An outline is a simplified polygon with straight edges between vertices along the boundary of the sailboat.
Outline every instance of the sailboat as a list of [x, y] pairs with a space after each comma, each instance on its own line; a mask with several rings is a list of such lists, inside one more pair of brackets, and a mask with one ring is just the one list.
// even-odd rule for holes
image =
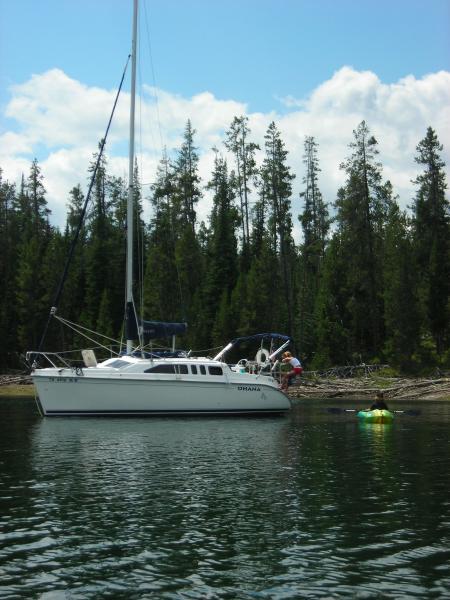
[[[129, 162], [129, 183], [127, 209], [126, 304], [125, 322], [127, 335], [126, 352], [99, 362], [93, 350], [82, 350], [83, 366], [73, 366], [60, 354], [40, 350], [28, 352], [27, 357], [32, 365], [31, 376], [37, 392], [37, 404], [42, 416], [169, 415], [204, 414], [264, 414], [283, 413], [290, 409], [290, 400], [279, 388], [278, 381], [272, 376], [275, 357], [292, 341], [288, 336], [272, 333], [264, 333], [233, 340], [214, 357], [194, 357], [186, 353], [174, 353], [169, 357], [156, 353], [137, 352], [134, 344], [137, 337], [146, 334], [154, 338], [173, 336], [183, 331], [185, 324], [148, 321], [138, 322], [134, 308], [132, 272], [133, 254], [133, 186], [136, 55], [138, 0], [134, 0], [132, 47]], [[232, 366], [225, 362], [225, 355], [245, 341], [262, 342], [255, 361], [242, 360]], [[271, 352], [262, 349], [265, 341], [281, 344]], [[50, 315], [56, 313], [56, 307], [52, 307]]]

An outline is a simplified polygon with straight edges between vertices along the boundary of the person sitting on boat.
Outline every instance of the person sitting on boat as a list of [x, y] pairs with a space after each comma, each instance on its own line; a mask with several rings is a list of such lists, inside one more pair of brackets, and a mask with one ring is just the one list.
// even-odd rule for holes
[[373, 403], [369, 409], [367, 409], [368, 411], [377, 410], [389, 410], [388, 406], [387, 405], [384, 400], [384, 393], [379, 391], [376, 395], [374, 403]]
[[303, 369], [299, 360], [295, 356], [294, 358], [289, 351], [285, 351], [282, 356], [282, 362], [285, 364], [289, 364], [291, 368], [288, 372], [282, 374], [282, 378], [281, 387], [282, 390], [287, 390], [289, 386], [293, 384], [297, 375], [299, 375], [302, 373]]

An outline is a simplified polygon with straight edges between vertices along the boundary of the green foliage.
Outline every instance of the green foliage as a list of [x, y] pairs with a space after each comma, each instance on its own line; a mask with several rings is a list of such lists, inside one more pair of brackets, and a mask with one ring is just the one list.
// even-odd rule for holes
[[418, 293], [426, 328], [431, 332], [437, 354], [441, 355], [450, 346], [450, 204], [444, 195], [447, 188], [443, 159], [439, 156], [443, 149], [434, 130], [430, 126], [424, 139], [419, 142], [415, 161], [425, 169], [415, 180], [417, 191], [413, 211], [413, 229], [415, 257], [418, 270]]
[[248, 141], [248, 137], [250, 133], [248, 125], [248, 117], [243, 116], [239, 117], [235, 117], [226, 134], [225, 147], [234, 155], [235, 169], [231, 175], [232, 186], [236, 195], [239, 199], [240, 209], [240, 217], [242, 229], [242, 245], [245, 250], [250, 240], [250, 220], [249, 197], [251, 192], [250, 185], [252, 179], [256, 176], [257, 170], [256, 166], [255, 153], [260, 147], [256, 144]]
[[382, 380], [385, 379], [399, 377], [401, 374], [399, 370], [395, 368], [391, 367], [384, 367], [386, 368], [379, 369], [373, 377], [374, 381], [380, 384], [380, 387], [389, 387], [390, 383]]
[[336, 219], [340, 235], [339, 253], [347, 268], [342, 273], [341, 285], [345, 290], [345, 310], [343, 314], [343, 325], [348, 333], [349, 349], [350, 354], [359, 353], [365, 361], [381, 351], [383, 339], [383, 291], [382, 272], [383, 250], [383, 234], [389, 209], [392, 203], [392, 187], [389, 182], [382, 183], [381, 166], [376, 159], [378, 152], [376, 139], [372, 136], [364, 120], [354, 132], [354, 141], [350, 144], [351, 154], [340, 166], [347, 174], [346, 184], [338, 192], [338, 197], [335, 205], [337, 210]]
[[[214, 166], [205, 190], [211, 204], [208, 219], [197, 222], [198, 203], [204, 192], [200, 179], [194, 129], [188, 120], [181, 145], [173, 160], [163, 156], [149, 198], [143, 200], [136, 166], [133, 184], [136, 220], [134, 242], [136, 260], [133, 270], [143, 286], [134, 289], [138, 313], [151, 320], [186, 321], [189, 326], [183, 345], [206, 354], [235, 336], [274, 330], [294, 337], [297, 351], [310, 370], [363, 361], [368, 364], [381, 361], [392, 366], [385, 376], [406, 372], [425, 374], [450, 368], [450, 213], [441, 144], [431, 127], [417, 147], [416, 163], [423, 169], [416, 178], [417, 193], [410, 216], [400, 211], [391, 183], [383, 180], [377, 142], [364, 121], [355, 129], [348, 156], [342, 164], [346, 182], [337, 192], [333, 227], [319, 187], [319, 148], [313, 137], [305, 137], [302, 211], [298, 217], [304, 234], [298, 246], [293, 240], [292, 183], [295, 176], [289, 165], [289, 156], [275, 122], [267, 128], [261, 165], [256, 165], [257, 145], [251, 142], [247, 117], [235, 117], [223, 141], [230, 157], [231, 173], [224, 157], [217, 150]], [[38, 346], [85, 199], [79, 185], [69, 191], [66, 227], [62, 232], [50, 225], [44, 182], [38, 161], [34, 160], [18, 188], [3, 179], [0, 168], [0, 274], [2, 285], [0, 300], [1, 368], [20, 366], [20, 353]], [[88, 217], [81, 233], [57, 314], [118, 339], [123, 335], [127, 185], [121, 178], [109, 176], [107, 160], [103, 157], [95, 179]], [[52, 320], [45, 348], [61, 350], [86, 344]], [[151, 201], [150, 223], [143, 222], [142, 201]]]
[[317, 343], [315, 355], [311, 358], [311, 368], [320, 369], [335, 364], [347, 364], [351, 349], [349, 343], [349, 331], [345, 324], [350, 319], [347, 310], [347, 291], [345, 285], [345, 279], [347, 272], [347, 268], [342, 249], [342, 240], [337, 232], [331, 239], [325, 256], [319, 290], [315, 308], [315, 314], [317, 326]]
[[320, 282], [328, 232], [330, 225], [327, 205], [324, 201], [318, 185], [318, 176], [320, 171], [318, 157], [318, 146], [313, 137], [305, 137], [305, 147], [304, 162], [306, 169], [306, 174], [303, 180], [304, 191], [300, 193], [300, 197], [304, 202], [304, 211], [298, 216], [303, 232], [303, 242], [300, 248], [299, 276], [300, 282], [299, 286], [297, 318], [295, 328], [297, 338], [302, 340], [302, 352], [307, 356], [313, 353], [317, 343], [317, 323], [314, 314]]
[[226, 162], [223, 158], [216, 155], [214, 172], [209, 186], [213, 191], [213, 206], [211, 215], [209, 237], [207, 247], [206, 263], [203, 290], [203, 329], [205, 333], [204, 338], [207, 339], [206, 331], [210, 332], [211, 345], [217, 345], [221, 343], [224, 333], [223, 328], [233, 333], [233, 328], [229, 320], [229, 307], [232, 291], [236, 283], [238, 262], [237, 257], [237, 243], [236, 230], [239, 222], [238, 215], [234, 202], [234, 191], [230, 184]]
[[267, 223], [273, 251], [278, 253], [281, 277], [282, 295], [282, 311], [281, 328], [285, 331], [293, 332], [294, 324], [294, 301], [296, 294], [295, 266], [297, 257], [292, 237], [293, 226], [292, 222], [291, 207], [292, 181], [295, 177], [287, 163], [288, 153], [282, 140], [281, 135], [273, 121], [268, 127], [265, 137], [265, 156], [261, 170], [261, 195], [268, 207], [268, 216]]
[[411, 259], [412, 255], [412, 244], [408, 234], [408, 221], [406, 215], [401, 213], [396, 203], [393, 203], [389, 213], [385, 233], [383, 273], [383, 287], [385, 338], [384, 353], [387, 361], [403, 370], [415, 370], [416, 366], [413, 356], [419, 345], [419, 315], [417, 299], [415, 291], [416, 273], [415, 265]]
[[198, 172], [198, 163], [199, 159], [194, 142], [195, 131], [192, 127], [190, 120], [188, 120], [185, 130], [183, 143], [179, 151], [174, 171], [175, 185], [173, 191], [175, 205], [177, 210], [177, 215], [182, 225], [189, 225], [194, 231], [196, 222], [196, 214], [195, 207], [201, 196], [200, 183], [200, 178]]

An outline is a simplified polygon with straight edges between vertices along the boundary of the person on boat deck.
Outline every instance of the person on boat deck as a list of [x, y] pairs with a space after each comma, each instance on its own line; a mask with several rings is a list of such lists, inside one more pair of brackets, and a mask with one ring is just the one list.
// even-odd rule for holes
[[282, 356], [282, 363], [289, 363], [291, 367], [291, 370], [287, 372], [282, 374], [281, 389], [286, 391], [290, 385], [292, 385], [295, 380], [296, 376], [301, 374], [303, 370], [300, 362], [297, 358], [293, 357], [289, 351], [285, 351]]
[[368, 410], [370, 411], [373, 410], [389, 410], [388, 406], [387, 405], [384, 400], [384, 396], [383, 392], [378, 392], [375, 397], [375, 401]]

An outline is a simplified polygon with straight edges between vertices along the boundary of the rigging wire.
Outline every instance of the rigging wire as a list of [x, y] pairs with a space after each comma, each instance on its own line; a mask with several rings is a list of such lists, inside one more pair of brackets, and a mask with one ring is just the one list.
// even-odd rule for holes
[[79, 222], [73, 238], [71, 244], [62, 275], [56, 292], [53, 301], [43, 333], [41, 337], [36, 355], [34, 355], [33, 364], [36, 362], [37, 358], [43, 347], [50, 323], [56, 314], [58, 306], [67, 277], [70, 264], [71, 264], [75, 249], [84, 220], [97, 173], [103, 154], [104, 149], [112, 121], [121, 91], [125, 76], [131, 56], [132, 55], [128, 55], [110, 116], [104, 136], [101, 141], [100, 148], [92, 175], [87, 195], [80, 216]]
[[146, 30], [147, 36], [147, 41], [149, 54], [150, 64], [154, 86], [154, 93], [156, 113], [158, 127], [160, 139], [161, 149], [161, 155], [165, 146], [163, 138], [159, 108], [159, 100], [157, 92], [157, 86], [154, 66], [150, 34], [149, 30], [147, 10], [146, 6], [146, 2], [144, 0], [143, 4], [144, 8]]
[[[147, 12], [147, 3], [143, 1], [143, 8], [146, 37], [147, 49], [153, 85], [153, 92], [156, 121], [160, 140], [160, 152], [162, 157], [166, 159], [166, 167], [167, 165], [167, 153], [164, 141], [161, 122], [158, 91], [154, 65], [149, 23], [149, 16]], [[170, 228], [173, 246], [174, 260], [177, 277], [183, 322], [187, 322], [180, 271], [178, 262], [176, 258], [175, 245], [176, 241], [173, 220], [174, 216], [171, 210]], [[141, 151], [140, 155], [141, 159], [141, 174], [143, 173], [142, 164], [142, 95], [142, 91], [139, 96], [140, 127], [139, 132], [140, 145]], [[143, 284], [144, 280], [143, 265], [143, 259], [142, 259], [141, 298], [141, 311], [143, 310], [144, 302]], [[141, 61], [138, 61], [138, 67], [140, 83], [140, 89], [142, 90], [142, 82]], [[150, 133], [154, 148], [156, 145], [152, 128], [150, 126]], [[139, 36], [139, 52], [141, 57], [143, 53], [141, 50], [140, 40], [144, 36]], [[141, 315], [142, 320], [144, 315]]]
[[94, 331], [88, 329], [79, 325], [73, 324], [69, 321], [62, 318], [55, 314], [55, 318], [78, 334], [83, 335], [87, 339], [92, 342], [98, 344], [98, 346], [106, 350], [119, 356], [120, 354], [112, 350], [112, 347], [109, 347], [102, 344], [97, 340], [82, 332], [81, 329], [85, 330], [115, 342], [115, 344], [118, 344], [117, 340], [114, 339]]
[[79, 324], [73, 322], [65, 318], [55, 314], [55, 318], [62, 323], [73, 329], [78, 328], [80, 334], [82, 329], [83, 330], [92, 334], [97, 335], [103, 338], [113, 342], [117, 345], [119, 345], [118, 340], [106, 335], [91, 329]]

